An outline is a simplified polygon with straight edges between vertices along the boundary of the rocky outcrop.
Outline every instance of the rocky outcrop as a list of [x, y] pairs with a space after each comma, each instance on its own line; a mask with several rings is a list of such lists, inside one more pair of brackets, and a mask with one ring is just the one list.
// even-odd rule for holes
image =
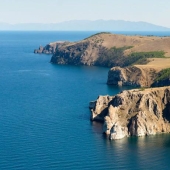
[[[93, 47], [94, 46], [92, 42], [91, 44], [89, 41], [82, 41], [84, 42], [72, 43], [68, 44], [70, 45], [58, 47], [52, 57], [51, 60], [52, 63], [61, 64], [78, 65], [94, 65], [94, 63], [96, 56], [95, 56], [91, 53], [92, 49], [95, 50]], [[90, 52], [91, 54], [89, 54]], [[90, 55], [90, 57], [88, 56]]]
[[155, 88], [149, 89], [144, 89], [142, 90], [138, 89], [134, 90], [124, 91], [119, 94], [115, 96], [99, 96], [97, 100], [91, 103], [91, 121], [104, 121], [103, 128], [103, 132], [109, 135], [110, 139], [119, 139], [123, 138], [127, 136], [140, 136], [153, 135], [159, 133], [169, 133], [170, 131], [170, 87], [168, 86], [166, 87]]
[[111, 85], [126, 86], [146, 87], [150, 87], [153, 83], [155, 78], [156, 78], [157, 74], [155, 69], [153, 68], [139, 68], [135, 66], [130, 66], [132, 67], [127, 67], [123, 68], [119, 67], [115, 67], [111, 68], [108, 74], [107, 84]]
[[60, 48], [60, 47], [69, 43], [70, 42], [65, 42], [60, 41], [52, 43], [46, 45], [45, 47], [41, 46], [40, 45], [39, 49], [35, 49], [34, 52], [34, 53], [39, 54], [43, 54], [41, 53], [46, 54], [54, 54], [56, 50], [56, 48]]
[[109, 96], [99, 96], [97, 101], [90, 102], [89, 107], [91, 109], [96, 108], [94, 113], [93, 111], [91, 115], [91, 120], [102, 121], [104, 121], [105, 116], [107, 115], [108, 109], [108, 105], [110, 101], [111, 101], [113, 97]]

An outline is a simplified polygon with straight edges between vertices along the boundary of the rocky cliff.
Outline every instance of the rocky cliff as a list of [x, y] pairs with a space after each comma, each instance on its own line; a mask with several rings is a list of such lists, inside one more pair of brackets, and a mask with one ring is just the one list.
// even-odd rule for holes
[[155, 79], [157, 76], [157, 71], [153, 68], [142, 68], [134, 66], [130, 66], [132, 67], [127, 67], [123, 68], [119, 67], [115, 67], [111, 68], [108, 74], [107, 84], [111, 85], [126, 86], [146, 87], [150, 87], [153, 83]]
[[103, 121], [104, 123], [103, 128], [103, 132], [109, 135], [110, 139], [119, 139], [130, 136], [140, 136], [153, 135], [159, 133], [169, 133], [170, 131], [170, 88], [168, 85], [167, 87], [144, 89], [141, 90], [139, 89], [124, 91], [119, 94], [115, 96], [99, 96], [96, 101], [90, 103], [91, 115], [91, 121]]
[[[94, 43], [92, 43], [88, 41], [83, 41], [81, 42], [75, 43], [71, 43], [67, 45], [57, 48], [54, 54], [51, 59], [52, 64], [53, 63], [60, 64], [80, 65], [94, 65], [94, 61], [95, 61], [97, 56], [93, 55], [94, 52], [100, 49], [98, 48], [100, 47], [96, 46], [94, 48]], [[93, 50], [93, 54], [92, 52]]]
[[39, 54], [43, 54], [41, 53], [46, 54], [54, 54], [57, 48], [59, 48], [69, 43], [70, 42], [61, 41], [57, 41], [59, 42], [54, 42], [46, 45], [45, 47], [41, 46], [37, 49], [34, 50], [34, 53]]
[[[142, 59], [140, 55], [144, 56], [142, 52], [153, 52], [146, 55], [146, 59], [148, 57], [155, 57], [153, 56], [160, 57], [154, 52], [157, 51], [159, 55], [160, 51], [166, 56], [170, 55], [169, 43], [170, 45], [170, 38], [168, 37], [141, 36], [131, 36], [119, 35], [108, 33], [98, 33], [78, 42], [57, 42], [51, 43], [44, 47], [41, 47], [33, 52], [40, 53], [53, 54], [52, 59], [51, 57], [51, 62], [57, 64], [61, 64], [84, 65], [91, 65], [111, 67], [116, 66], [125, 66], [130, 65]], [[139, 55], [135, 53], [139, 51]], [[131, 54], [135, 56], [130, 56]], [[128, 57], [129, 55], [130, 59]]]
[[[169, 67], [168, 69], [157, 68], [156, 65], [149, 66], [139, 65], [137, 66], [131, 66], [122, 68], [120, 67], [115, 67], [111, 68], [108, 74], [107, 84], [110, 85], [126, 86], [145, 87], [158, 87], [169, 86], [170, 84], [170, 71]], [[168, 65], [167, 65], [168, 67], [170, 66]], [[165, 67], [164, 65], [163, 67]]]

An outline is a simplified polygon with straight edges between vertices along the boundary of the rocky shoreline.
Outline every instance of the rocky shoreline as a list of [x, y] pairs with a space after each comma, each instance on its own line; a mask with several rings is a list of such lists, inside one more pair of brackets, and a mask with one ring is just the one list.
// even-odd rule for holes
[[110, 139], [121, 139], [125, 137], [134, 136], [141, 136], [152, 135], [160, 133], [169, 133], [170, 131], [170, 86], [166, 87], [155, 88], [143, 89], [139, 89], [124, 91], [117, 95], [113, 96], [99, 96], [97, 100], [90, 103], [89, 107], [91, 110], [91, 121], [100, 121], [104, 122], [103, 127], [103, 132], [108, 135], [109, 135]]
[[44, 47], [40, 46], [39, 49], [35, 49], [34, 52], [39, 54], [41, 53], [48, 54], [52, 54], [51, 63], [58, 64], [82, 65], [95, 66], [113, 67], [118, 66], [123, 67], [131, 65], [135, 63], [147, 62], [147, 58], [162, 57], [166, 57], [170, 55], [170, 48], [169, 50], [170, 38], [168, 37], [161, 37], [139, 36], [133, 36], [119, 35], [108, 33], [98, 33], [82, 40], [77, 42], [65, 42], [59, 41], [48, 44]]
[[41, 46], [37, 49], [34, 50], [34, 53], [37, 54], [53, 54], [57, 51], [55, 50], [59, 48], [62, 46], [67, 44], [68, 43], [70, 42], [62, 41], [58, 41], [56, 42], [50, 43], [45, 46], [46, 47]]
[[[108, 135], [109, 135], [110, 139], [121, 139], [130, 136], [140, 136], [151, 135], [159, 133], [169, 133], [170, 131], [170, 73], [170, 51], [169, 47], [170, 41], [170, 37], [159, 37], [137, 36], [116, 35], [108, 33], [99, 33], [78, 42], [60, 42], [60, 41], [48, 44], [44, 47], [40, 46], [39, 49], [34, 50], [34, 53], [52, 54], [51, 61], [49, 62], [57, 64], [81, 65], [111, 67], [111, 68], [108, 74], [107, 84], [110, 85], [125, 86], [142, 87], [144, 88], [126, 91], [114, 96], [99, 96], [96, 101], [90, 102], [89, 107], [91, 110], [91, 121], [100, 121], [104, 123], [103, 128], [103, 132]], [[145, 87], [159, 87], [161, 88], [155, 88], [145, 89]], [[149, 65], [146, 65], [151, 62], [153, 62]], [[166, 87], [161, 87], [162, 86], [168, 86]]]
[[[33, 53], [40, 54], [52, 54], [50, 62], [55, 64], [59, 64], [97, 66], [107, 67], [111, 68], [108, 74], [107, 84], [110, 85], [126, 86], [143, 87], [155, 87], [164, 86], [170, 85], [170, 75], [160, 81], [156, 81], [158, 75], [161, 70], [165, 69], [170, 68], [170, 50], [169, 46], [170, 42], [170, 37], [161, 37], [139, 36], [131, 36], [119, 35], [108, 33], [98, 33], [78, 42], [59, 41], [47, 44], [45, 47], [40, 46], [39, 49], [35, 49]], [[148, 66], [147, 64], [154, 61], [156, 61]]]
[[129, 67], [122, 68], [120, 67], [115, 67], [111, 68], [108, 74], [107, 84], [110, 85], [126, 86], [143, 87], [149, 87], [153, 84], [154, 80], [156, 77], [157, 76], [156, 71], [154, 68], [141, 69], [135, 66], [131, 66]]

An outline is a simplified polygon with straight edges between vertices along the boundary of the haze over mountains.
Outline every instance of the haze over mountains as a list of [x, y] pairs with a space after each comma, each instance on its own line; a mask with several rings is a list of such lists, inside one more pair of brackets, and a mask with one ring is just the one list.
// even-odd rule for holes
[[84, 20], [70, 20], [72, 21], [67, 21], [59, 23], [44, 24], [38, 23], [24, 23], [16, 24], [0, 23], [0, 30], [23, 30], [34, 31], [32, 30], [41, 31], [45, 31], [49, 30], [54, 31], [170, 31], [170, 28], [165, 27], [156, 25], [150, 23], [139, 21], [141, 22], [135, 22], [119, 20], [98, 20], [94, 21]]

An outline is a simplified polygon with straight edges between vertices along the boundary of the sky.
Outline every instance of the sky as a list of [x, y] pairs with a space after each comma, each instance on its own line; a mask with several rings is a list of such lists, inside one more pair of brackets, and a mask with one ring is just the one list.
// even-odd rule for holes
[[74, 20], [96, 20], [100, 19], [107, 20], [115, 20], [138, 21], [143, 21], [158, 25], [164, 26], [170, 28], [170, 0], [0, 0], [0, 22], [11, 23], [11, 24], [22, 23], [57, 23], [65, 21]]

